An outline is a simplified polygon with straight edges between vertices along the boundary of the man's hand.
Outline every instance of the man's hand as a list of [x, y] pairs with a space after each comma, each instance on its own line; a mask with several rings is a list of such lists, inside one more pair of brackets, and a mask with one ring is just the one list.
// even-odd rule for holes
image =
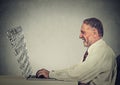
[[41, 69], [37, 71], [36, 76], [38, 79], [42, 74], [45, 78], [49, 78], [49, 71], [45, 69]]

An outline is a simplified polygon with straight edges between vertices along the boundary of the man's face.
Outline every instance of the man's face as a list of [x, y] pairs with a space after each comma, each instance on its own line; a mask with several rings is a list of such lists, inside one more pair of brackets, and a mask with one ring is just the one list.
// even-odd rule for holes
[[83, 23], [81, 27], [81, 29], [80, 36], [79, 36], [83, 41], [85, 47], [89, 47], [90, 45], [94, 43], [94, 32], [92, 27], [91, 26], [84, 23]]

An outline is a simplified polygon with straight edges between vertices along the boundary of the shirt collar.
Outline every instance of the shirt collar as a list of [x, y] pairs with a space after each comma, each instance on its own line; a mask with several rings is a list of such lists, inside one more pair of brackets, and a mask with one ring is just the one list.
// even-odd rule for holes
[[88, 49], [88, 53], [97, 46], [102, 43], [104, 43], [104, 41], [105, 40], [101, 39], [97, 41], [91, 45]]

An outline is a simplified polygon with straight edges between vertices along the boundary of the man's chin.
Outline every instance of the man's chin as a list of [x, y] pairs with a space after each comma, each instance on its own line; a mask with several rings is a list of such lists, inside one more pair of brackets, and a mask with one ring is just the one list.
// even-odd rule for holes
[[88, 47], [88, 46], [84, 44], [84, 47]]
[[88, 44], [85, 42], [83, 42], [85, 47], [88, 47]]

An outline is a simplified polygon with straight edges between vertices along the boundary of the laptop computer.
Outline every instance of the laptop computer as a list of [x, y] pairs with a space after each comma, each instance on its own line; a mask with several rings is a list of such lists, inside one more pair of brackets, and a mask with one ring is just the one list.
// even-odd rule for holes
[[13, 49], [14, 53], [17, 58], [17, 61], [19, 65], [20, 71], [21, 69], [22, 76], [26, 78], [28, 80], [32, 80], [30, 79], [35, 80], [37, 79], [42, 80], [58, 80], [56, 79], [51, 78], [47, 79], [43, 78], [45, 77], [37, 78], [36, 79], [36, 75], [32, 75], [32, 68], [29, 61], [29, 58], [27, 50], [26, 43], [24, 37], [23, 30], [21, 26], [17, 26], [19, 27], [12, 28], [7, 31], [7, 36]]

